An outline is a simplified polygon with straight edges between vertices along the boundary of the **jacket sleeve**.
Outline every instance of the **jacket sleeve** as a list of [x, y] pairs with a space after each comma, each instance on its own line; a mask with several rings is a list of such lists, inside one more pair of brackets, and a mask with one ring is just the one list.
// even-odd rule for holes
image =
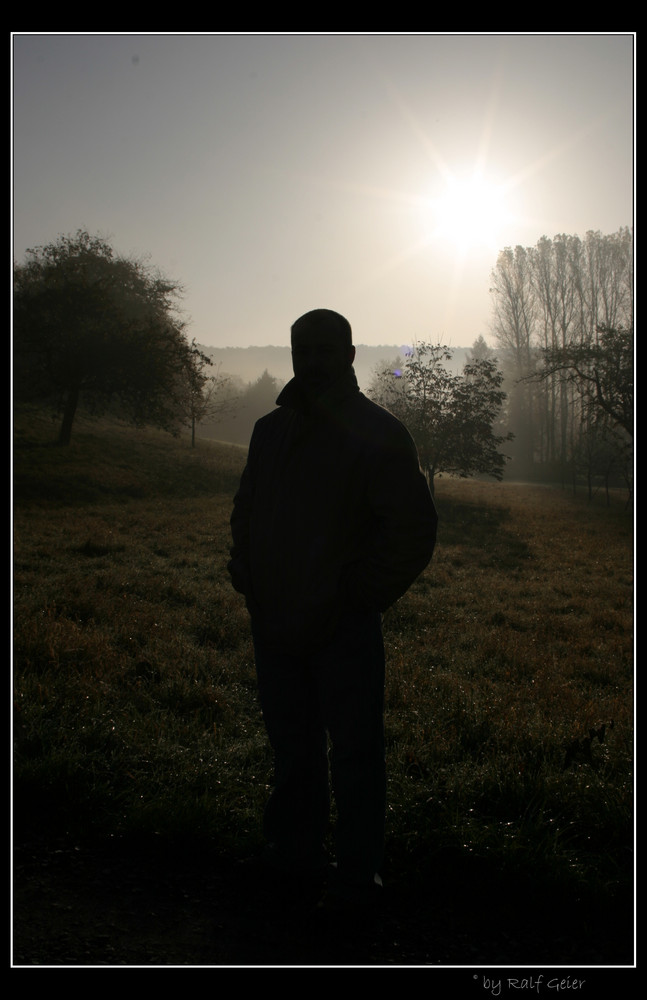
[[257, 421], [251, 436], [247, 460], [234, 500], [230, 523], [232, 539], [228, 569], [234, 589], [245, 596], [248, 610], [253, 614], [255, 607], [250, 558], [250, 548], [252, 516], [255, 499], [255, 489], [257, 458], [260, 446], [259, 442], [262, 438], [261, 427], [262, 421]]
[[421, 471], [415, 445], [407, 430], [401, 424], [398, 431], [377, 453], [367, 493], [370, 527], [359, 559], [345, 568], [341, 582], [343, 605], [384, 611], [402, 596], [430, 561], [435, 546], [438, 516], [426, 479]]
[[234, 589], [247, 596], [251, 591], [251, 579], [249, 561], [249, 547], [250, 523], [253, 493], [249, 463], [242, 474], [238, 490], [234, 498], [234, 504], [230, 522], [233, 543], [230, 552], [231, 559], [228, 564], [228, 569]]

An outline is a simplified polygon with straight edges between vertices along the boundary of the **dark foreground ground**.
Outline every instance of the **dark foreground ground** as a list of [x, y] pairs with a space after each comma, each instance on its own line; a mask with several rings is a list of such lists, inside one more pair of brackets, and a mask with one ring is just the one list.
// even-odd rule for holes
[[467, 856], [437, 856], [432, 864], [386, 879], [382, 904], [375, 913], [348, 916], [317, 911], [311, 898], [283, 897], [255, 865], [193, 845], [172, 848], [155, 842], [134, 844], [123, 842], [89, 848], [15, 846], [14, 857], [12, 966], [94, 966], [347, 967], [448, 966], [473, 967], [472, 980], [486, 967], [562, 967], [564, 976], [577, 976], [580, 967], [631, 967], [633, 963], [633, 904], [630, 890], [593, 901], [574, 891], [516, 877], [508, 879], [478, 859]]

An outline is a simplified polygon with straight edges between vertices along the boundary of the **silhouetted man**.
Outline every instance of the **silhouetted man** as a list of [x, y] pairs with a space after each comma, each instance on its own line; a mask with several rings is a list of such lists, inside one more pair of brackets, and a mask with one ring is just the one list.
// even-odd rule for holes
[[330, 809], [327, 734], [330, 738], [332, 787], [338, 814], [336, 835], [337, 891], [352, 898], [369, 898], [378, 884], [383, 855], [386, 786], [383, 720], [384, 666], [381, 614], [402, 595], [430, 560], [435, 543], [437, 515], [410, 433], [395, 417], [360, 393], [352, 366], [355, 355], [349, 322], [337, 313], [319, 308], [300, 317], [290, 330], [294, 376], [279, 395], [276, 409], [256, 422], [231, 521], [233, 545], [229, 567], [234, 587], [244, 594], [251, 616], [261, 707], [275, 759], [275, 784], [265, 811], [264, 829], [272, 862], [283, 872], [316, 872], [326, 865], [324, 845]]

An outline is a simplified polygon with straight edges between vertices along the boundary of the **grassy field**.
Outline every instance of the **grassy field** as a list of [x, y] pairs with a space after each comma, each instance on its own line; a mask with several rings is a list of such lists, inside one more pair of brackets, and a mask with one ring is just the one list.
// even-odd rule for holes
[[[246, 451], [201, 439], [193, 450], [188, 441], [112, 423], [83, 421], [66, 450], [53, 444], [56, 428], [36, 412], [16, 415], [14, 462], [14, 841], [100, 840], [114, 837], [202, 838], [241, 858], [259, 848], [261, 811], [272, 779], [272, 763], [256, 699], [253, 655], [247, 613], [226, 574], [231, 503]], [[587, 500], [551, 487], [441, 479], [437, 484], [440, 536], [432, 563], [402, 600], [384, 616], [387, 657], [386, 723], [388, 762], [387, 850], [391, 874], [430, 871], [439, 857], [484, 861], [504, 877], [527, 877], [604, 902], [630, 890], [633, 879], [633, 515], [624, 498]]]

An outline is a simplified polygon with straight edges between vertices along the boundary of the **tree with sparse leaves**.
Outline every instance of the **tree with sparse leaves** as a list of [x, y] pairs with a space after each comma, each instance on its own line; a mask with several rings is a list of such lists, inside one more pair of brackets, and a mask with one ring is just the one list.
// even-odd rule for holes
[[176, 307], [182, 287], [141, 261], [117, 255], [105, 239], [80, 230], [50, 244], [27, 250], [25, 261], [14, 268], [14, 391], [17, 401], [26, 399], [49, 403], [62, 415], [59, 442], [68, 445], [79, 404], [96, 413], [116, 404], [124, 417], [140, 424], [148, 423], [175, 431], [181, 420], [181, 378], [196, 363]]
[[210, 357], [202, 352], [193, 340], [191, 344], [191, 354], [192, 362], [185, 370], [182, 376], [184, 384], [183, 409], [187, 425], [191, 427], [191, 444], [195, 448], [196, 428], [201, 422], [207, 420], [215, 422], [234, 409], [237, 402], [237, 396], [231, 391], [232, 385], [231, 377], [221, 374], [219, 364], [211, 374], [214, 367]]
[[634, 328], [618, 329], [599, 327], [594, 340], [548, 349], [542, 352], [542, 366], [526, 380], [542, 383], [550, 380], [569, 389], [575, 400], [582, 430], [572, 445], [571, 454], [578, 471], [585, 472], [591, 496], [594, 477], [602, 478], [608, 490], [611, 476], [623, 477], [631, 493], [633, 481], [632, 471], [634, 426]]
[[589, 407], [599, 411], [609, 418], [613, 425], [621, 428], [632, 438], [634, 430], [634, 328], [624, 329], [598, 328], [596, 340], [564, 346], [543, 351], [543, 366], [533, 377], [536, 382], [553, 377], [576, 388], [578, 395]]
[[368, 394], [390, 410], [406, 424], [417, 446], [421, 464], [433, 493], [435, 476], [447, 473], [463, 477], [485, 474], [501, 480], [507, 457], [498, 448], [512, 438], [511, 434], [497, 435], [494, 430], [506, 397], [501, 388], [503, 376], [492, 358], [475, 357], [465, 365], [461, 374], [454, 374], [446, 368], [444, 363], [452, 358], [452, 351], [440, 345], [419, 343], [396, 369], [384, 368], [377, 373]]

